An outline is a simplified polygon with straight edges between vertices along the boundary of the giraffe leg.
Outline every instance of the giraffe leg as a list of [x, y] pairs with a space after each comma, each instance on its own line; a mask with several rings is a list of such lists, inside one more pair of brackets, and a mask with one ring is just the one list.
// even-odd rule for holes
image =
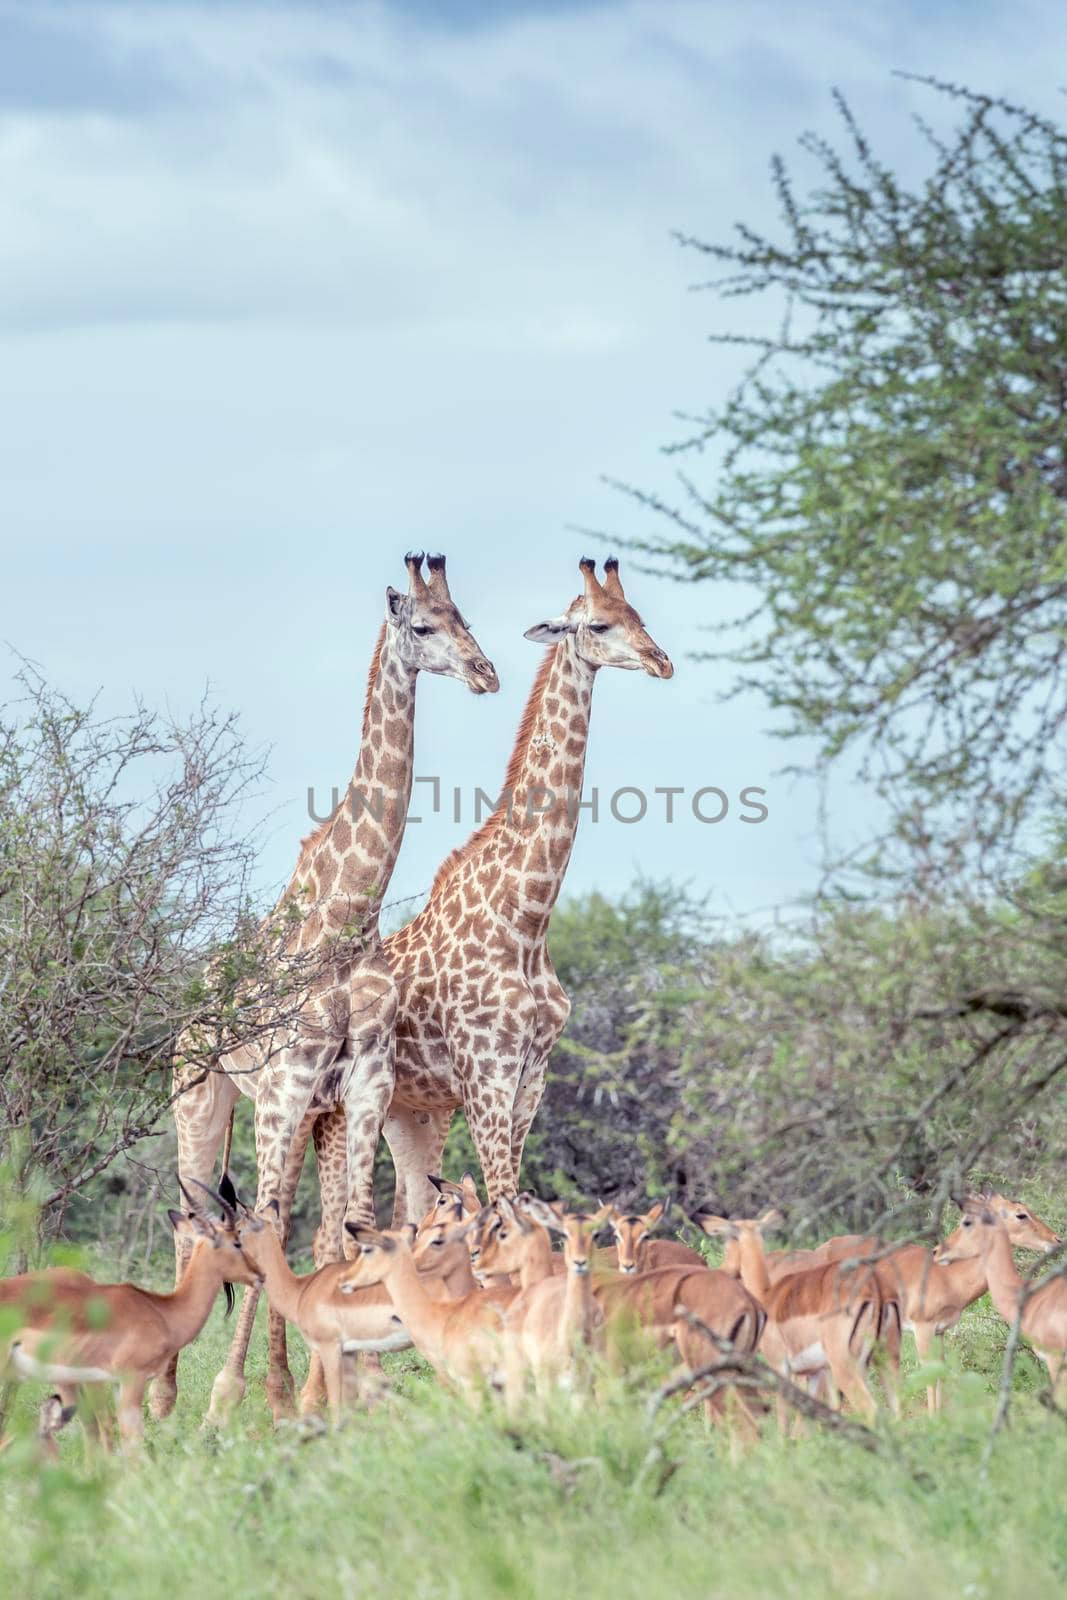
[[[360, 1065], [347, 1086], [344, 1096], [344, 1127], [346, 1131], [346, 1221], [374, 1228], [374, 1163], [395, 1084], [394, 1024], [395, 1020], [395, 990], [391, 991], [389, 1017], [373, 1040], [373, 1048], [364, 1048], [357, 1058]], [[387, 1389], [380, 1355], [365, 1354], [360, 1361], [360, 1388], [369, 1406]]]
[[[362, 974], [351, 990], [352, 1028], [344, 1056], [353, 1063], [343, 1091], [343, 1112], [336, 1111], [319, 1120], [325, 1125], [315, 1139], [322, 1210], [315, 1248], [316, 1266], [344, 1258], [344, 1220], [373, 1227], [375, 1220], [373, 1197], [373, 1168], [383, 1123], [393, 1094], [395, 1074], [394, 1032], [397, 996], [391, 972], [375, 965]], [[312, 1409], [319, 1403], [323, 1380], [322, 1363], [313, 1352], [307, 1382], [301, 1396], [301, 1410]], [[366, 1371], [380, 1373], [380, 1359], [368, 1355], [362, 1363]]]
[[[272, 1200], [278, 1203], [278, 1217], [274, 1223], [285, 1246], [281, 1215], [288, 1154], [306, 1116], [317, 1084], [338, 1053], [340, 1042], [317, 1036], [278, 1054], [260, 1082], [256, 1105], [256, 1138], [258, 1177], [257, 1210], [265, 1209]], [[221, 1422], [245, 1397], [244, 1368], [258, 1305], [259, 1289], [249, 1286], [245, 1289], [237, 1324], [225, 1364], [214, 1381], [206, 1422]], [[272, 1395], [272, 1405], [285, 1405], [285, 1395]]]
[[512, 1111], [510, 1150], [512, 1174], [511, 1192], [518, 1193], [521, 1187], [521, 1164], [526, 1139], [543, 1096], [547, 1076], [548, 1056], [547, 1052], [530, 1060], [524, 1068], [515, 1095]]
[[[347, 1137], [344, 1112], [336, 1109], [316, 1119], [312, 1131], [315, 1148], [321, 1203], [321, 1218], [313, 1246], [313, 1257], [316, 1268], [342, 1258], [344, 1235], [343, 1224], [347, 1202]], [[300, 1414], [305, 1415], [321, 1409], [327, 1398], [322, 1359], [316, 1348], [309, 1349], [308, 1374], [298, 1402]]]
[[465, 1095], [464, 1108], [472, 1139], [478, 1154], [489, 1202], [516, 1192], [512, 1153], [511, 1120], [515, 1092], [513, 1082], [495, 1080], [474, 1085]]
[[[174, 1104], [178, 1144], [178, 1175], [187, 1186], [194, 1180], [210, 1184], [231, 1111], [240, 1095], [237, 1085], [223, 1071], [212, 1071], [199, 1083], [179, 1095]], [[169, 1415], [176, 1401], [178, 1357], [176, 1353], [151, 1386], [150, 1413], [159, 1421]], [[175, 1234], [176, 1282], [180, 1281], [192, 1249], [192, 1242], [183, 1235]]]
[[[275, 1421], [293, 1414], [295, 1383], [288, 1362], [286, 1319], [272, 1307], [268, 1308], [268, 1367], [265, 1385], [266, 1394]], [[308, 1140], [314, 1126], [321, 1119], [309, 1114], [303, 1121], [290, 1145], [283, 1174], [278, 1210], [283, 1246], [288, 1246], [292, 1210], [304, 1163]]]
[[438, 1173], [453, 1113], [451, 1107], [416, 1110], [393, 1101], [383, 1124], [383, 1133], [393, 1159], [396, 1176], [396, 1186], [391, 1226], [396, 1229], [408, 1222], [417, 1222], [429, 1207], [435, 1197], [427, 1175]]
[[544, 1093], [549, 1057], [565, 1027], [571, 1010], [570, 1000], [556, 976], [546, 950], [542, 952], [540, 969], [530, 982], [536, 1009], [536, 1026], [533, 1040], [518, 1081], [512, 1113], [511, 1149], [514, 1192], [520, 1189], [521, 1164], [526, 1139]]
[[374, 1226], [373, 1175], [375, 1157], [395, 1087], [395, 1050], [394, 1035], [398, 998], [393, 974], [373, 969], [352, 989], [352, 1026], [347, 1051], [355, 1065], [342, 1091], [346, 1137], [347, 1221]]

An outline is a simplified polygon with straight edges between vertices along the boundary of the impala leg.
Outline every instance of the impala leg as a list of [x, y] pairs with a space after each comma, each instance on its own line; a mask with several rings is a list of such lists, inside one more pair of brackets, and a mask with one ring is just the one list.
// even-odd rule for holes
[[57, 1435], [72, 1419], [77, 1412], [79, 1393], [76, 1385], [61, 1385], [59, 1390], [46, 1398], [41, 1404], [38, 1411], [38, 1439], [42, 1456], [50, 1460], [58, 1459], [59, 1452], [55, 1440]]
[[[240, 1093], [233, 1081], [222, 1071], [211, 1071], [202, 1081], [187, 1089], [173, 1102], [178, 1145], [178, 1174], [187, 1186], [196, 1181], [210, 1185], [214, 1177], [215, 1163], [224, 1138], [230, 1115]], [[179, 1356], [177, 1352], [152, 1384], [150, 1406], [153, 1417], [162, 1421], [173, 1409], [177, 1395], [177, 1372]], [[174, 1236], [176, 1263], [176, 1282], [180, 1282], [192, 1249], [191, 1239], [177, 1231]], [[179, 1070], [176, 1086], [181, 1087]]]
[[85, 1386], [81, 1391], [79, 1409], [85, 1441], [85, 1459], [87, 1465], [91, 1463], [96, 1453], [109, 1454], [113, 1448], [116, 1417], [113, 1400], [117, 1400], [117, 1392], [113, 1395], [111, 1386], [97, 1384]]
[[118, 1421], [120, 1437], [123, 1448], [127, 1453], [137, 1453], [142, 1445], [144, 1426], [143, 1403], [147, 1380], [142, 1374], [130, 1374], [123, 1378], [119, 1386], [118, 1401]]
[[890, 1411], [898, 1420], [901, 1414], [900, 1393], [901, 1351], [901, 1324], [898, 1316], [891, 1316], [881, 1341], [879, 1371], [882, 1385]]
[[321, 1347], [320, 1354], [329, 1412], [332, 1421], [336, 1424], [341, 1419], [343, 1399], [343, 1359], [340, 1343], [330, 1342]]
[[[921, 1366], [927, 1361], [935, 1338], [934, 1324], [930, 1323], [916, 1323], [913, 1330], [918, 1360]], [[933, 1384], [928, 1384], [926, 1391], [928, 1412], [934, 1415], [941, 1407], [941, 1382], [938, 1378]], [[943, 1339], [941, 1345], [943, 1356]]]

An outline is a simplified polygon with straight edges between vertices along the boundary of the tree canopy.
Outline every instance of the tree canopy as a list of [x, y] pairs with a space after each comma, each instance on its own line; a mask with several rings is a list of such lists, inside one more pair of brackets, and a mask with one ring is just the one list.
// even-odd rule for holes
[[713, 284], [725, 301], [754, 298], [768, 317], [765, 334], [715, 333], [712, 340], [751, 347], [755, 358], [732, 396], [675, 449], [683, 466], [679, 502], [639, 495], [667, 524], [640, 542], [662, 568], [685, 580], [742, 584], [748, 597], [736, 636], [715, 652], [758, 681], [787, 733], [817, 735], [825, 758], [860, 747], [865, 775], [893, 797], [898, 815], [918, 806], [942, 835], [995, 850], [1050, 799], [1062, 774], [1067, 681], [1067, 133], [1041, 115], [955, 86], [929, 85], [957, 119], [947, 135], [917, 123], [931, 156], [925, 178], [909, 186], [876, 154], [843, 97], [844, 150], [811, 133], [800, 141], [819, 171], [804, 196], [783, 160], [772, 165], [782, 226], [773, 238], [740, 223], [733, 242], [683, 241], [721, 269]]

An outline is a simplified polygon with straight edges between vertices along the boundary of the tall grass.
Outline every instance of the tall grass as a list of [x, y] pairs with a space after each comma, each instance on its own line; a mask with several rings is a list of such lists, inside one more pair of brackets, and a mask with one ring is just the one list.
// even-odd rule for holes
[[262, 1338], [257, 1342], [246, 1403], [226, 1434], [205, 1436], [197, 1430], [230, 1331], [218, 1312], [182, 1362], [182, 1390], [174, 1417], [150, 1428], [143, 1461], [85, 1460], [77, 1425], [66, 1431], [61, 1462], [41, 1469], [33, 1459], [31, 1427], [36, 1395], [20, 1395], [15, 1440], [0, 1460], [0, 1592], [43, 1600], [106, 1596], [111, 1600], [301, 1597], [366, 1594], [456, 1600], [492, 1594], [524, 1600], [650, 1600], [654, 1597], [862, 1597], [1041, 1597], [1062, 1591], [1067, 1578], [1067, 1427], [1035, 1402], [1036, 1373], [1024, 1362], [1012, 1422], [983, 1478], [978, 1460], [989, 1427], [1003, 1326], [977, 1307], [962, 1332], [970, 1371], [951, 1362], [948, 1412], [931, 1424], [922, 1412], [922, 1377], [911, 1374], [909, 1410], [884, 1459], [817, 1432], [785, 1443], [771, 1433], [737, 1462], [696, 1416], [676, 1419], [665, 1439], [665, 1460], [649, 1472], [645, 1393], [617, 1386], [597, 1406], [562, 1404], [548, 1417], [517, 1429], [488, 1414], [475, 1414], [437, 1389], [414, 1356], [391, 1358], [396, 1398], [333, 1433], [299, 1423], [274, 1433], [261, 1395]]

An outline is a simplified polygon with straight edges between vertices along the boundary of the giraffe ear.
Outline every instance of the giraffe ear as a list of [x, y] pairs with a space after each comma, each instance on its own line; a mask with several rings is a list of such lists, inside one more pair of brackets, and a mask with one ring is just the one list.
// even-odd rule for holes
[[557, 618], [544, 621], [526, 630], [523, 637], [533, 642], [548, 645], [557, 643], [567, 635], [577, 632], [577, 623], [565, 614]]
[[402, 594], [396, 590], [392, 586], [388, 586], [386, 591], [387, 607], [387, 619], [392, 625], [396, 626], [406, 614], [410, 604], [410, 596]]

